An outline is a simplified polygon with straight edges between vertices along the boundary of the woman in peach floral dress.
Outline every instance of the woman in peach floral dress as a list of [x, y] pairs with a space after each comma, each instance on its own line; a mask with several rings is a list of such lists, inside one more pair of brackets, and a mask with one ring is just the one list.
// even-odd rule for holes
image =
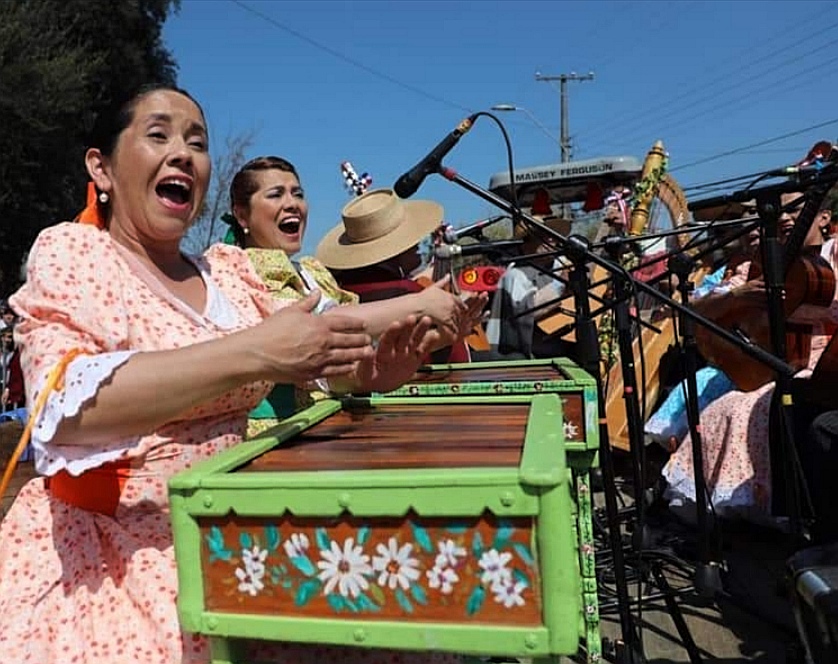
[[[37, 418], [32, 440], [40, 477], [25, 485], [0, 526], [0, 652], [4, 661], [16, 663], [195, 663], [209, 660], [206, 640], [180, 631], [175, 605], [177, 583], [168, 512], [167, 481], [173, 474], [241, 441], [248, 413], [276, 382], [303, 384], [315, 379], [337, 380], [362, 389], [378, 389], [407, 379], [417, 366], [430, 320], [410, 317], [387, 328], [374, 351], [361, 321], [341, 315], [312, 316], [318, 294], [287, 306], [278, 305], [259, 280], [244, 252], [234, 247], [216, 246], [199, 259], [183, 256], [178, 242], [199, 210], [210, 176], [206, 123], [200, 106], [181, 90], [159, 88], [143, 91], [126, 104], [86, 154], [86, 165], [97, 194], [81, 218], [95, 224], [63, 223], [42, 232], [31, 250], [27, 284], [10, 299], [21, 320], [17, 329], [30, 405], [47, 389], [45, 406]], [[425, 654], [398, 654], [280, 644], [266, 651], [271, 662], [360, 661], [434, 661]], [[47, 377], [53, 367], [70, 357], [63, 387], [48, 392]]]

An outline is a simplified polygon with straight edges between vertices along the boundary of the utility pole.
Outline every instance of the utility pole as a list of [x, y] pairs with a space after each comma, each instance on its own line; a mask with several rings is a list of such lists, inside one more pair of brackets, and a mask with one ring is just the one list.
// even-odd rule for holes
[[568, 125], [568, 106], [567, 85], [568, 81], [588, 81], [594, 79], [594, 71], [584, 75], [577, 75], [574, 71], [568, 74], [550, 75], [543, 75], [536, 71], [535, 77], [537, 81], [559, 81], [560, 85], [560, 136], [561, 158], [562, 163], [569, 162], [571, 154], [571, 146]]

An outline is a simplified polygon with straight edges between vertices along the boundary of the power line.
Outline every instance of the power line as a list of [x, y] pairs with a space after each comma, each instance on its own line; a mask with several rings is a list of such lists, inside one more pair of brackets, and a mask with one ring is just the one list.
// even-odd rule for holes
[[[833, 23], [813, 33], [808, 33], [803, 37], [783, 47], [770, 46], [770, 51], [766, 54], [741, 66], [722, 77], [717, 76], [703, 84], [695, 85], [689, 88], [663, 105], [658, 104], [636, 113], [627, 118], [623, 116], [599, 126], [595, 126], [590, 129], [583, 129], [577, 136], [590, 134], [595, 131], [601, 136], [605, 132], [614, 132], [618, 127], [621, 131], [627, 124], [632, 125], [646, 121], [650, 118], [659, 119], [661, 109], [674, 107], [681, 111], [686, 110], [684, 106], [676, 106], [675, 102], [689, 98], [716, 85], [721, 81], [733, 78], [758, 64], [771, 59], [802, 44], [811, 42], [812, 38], [836, 28], [838, 23]], [[838, 5], [829, 5], [825, 10], [817, 12], [800, 22], [796, 27], [800, 28], [813, 21], [819, 19], [826, 13], [835, 10]], [[765, 43], [771, 45], [777, 37], [786, 37], [789, 33], [789, 28], [785, 27], [764, 39]], [[744, 48], [725, 58], [724, 64], [726, 68], [729, 62], [736, 59], [737, 54], [748, 54], [752, 52], [752, 48]], [[712, 71], [719, 66], [706, 68], [705, 72]], [[651, 97], [660, 98], [659, 90]]]
[[[738, 96], [716, 105], [699, 111], [674, 122], [655, 127], [654, 133], [659, 136], [663, 130], [680, 127], [690, 123], [694, 120], [712, 113], [724, 110], [730, 111], [739, 102], [746, 101], [745, 105], [739, 104], [739, 108], [745, 108], [752, 105], [758, 99], [770, 99], [781, 95], [786, 96], [793, 91], [810, 84], [811, 80], [798, 81], [795, 85], [778, 86], [789, 81], [796, 80], [805, 75], [830, 66], [838, 60], [838, 54], [835, 57], [804, 70], [796, 72], [778, 81], [772, 87], [764, 86], [758, 91], [748, 91]], [[623, 140], [610, 145], [623, 145], [631, 143], [649, 132], [647, 128], [638, 128], [622, 136]], [[594, 142], [595, 146], [604, 141]]]
[[438, 96], [379, 71], [307, 36], [283, 24], [272, 17], [249, 6], [240, 0], [228, 0], [232, 3], [258, 17], [277, 28], [329, 54], [338, 59], [381, 79], [433, 101], [470, 113], [474, 112], [474, 109], [464, 106]]
[[729, 156], [747, 151], [757, 147], [770, 144], [778, 141], [838, 123], [838, 118], [829, 120], [778, 136], [727, 151], [702, 159], [691, 162], [669, 169], [670, 172], [682, 170], [713, 161]]

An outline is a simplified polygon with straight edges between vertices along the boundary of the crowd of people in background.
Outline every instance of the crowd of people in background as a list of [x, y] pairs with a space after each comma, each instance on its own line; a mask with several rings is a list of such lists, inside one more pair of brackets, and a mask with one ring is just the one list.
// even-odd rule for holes
[[26, 418], [25, 406], [26, 400], [23, 376], [20, 359], [20, 349], [15, 345], [14, 336], [14, 329], [17, 318], [13, 310], [5, 300], [0, 305], [0, 421], [7, 419], [15, 419], [22, 420]]

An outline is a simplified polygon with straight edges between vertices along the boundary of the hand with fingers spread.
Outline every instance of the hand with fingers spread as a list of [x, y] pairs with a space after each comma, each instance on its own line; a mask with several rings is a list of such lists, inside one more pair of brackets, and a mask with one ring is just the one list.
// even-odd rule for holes
[[462, 316], [460, 328], [460, 336], [465, 336], [471, 332], [474, 327], [482, 321], [485, 309], [488, 303], [489, 295], [485, 292], [479, 293], [470, 293], [463, 301], [465, 305], [465, 309]]
[[408, 316], [406, 320], [393, 322], [380, 336], [374, 356], [358, 362], [351, 381], [340, 379], [330, 382], [336, 391], [372, 392], [387, 392], [399, 387], [410, 379], [422, 363], [423, 358], [428, 350], [427, 341], [432, 319], [428, 317]]
[[365, 333], [365, 323], [356, 317], [339, 315], [319, 316], [311, 314], [320, 297], [319, 291], [314, 291], [304, 299], [279, 311], [259, 326], [247, 331], [249, 345], [258, 354], [263, 366], [262, 378], [272, 381], [301, 385], [320, 377], [330, 378], [349, 375], [353, 372], [357, 363], [372, 358], [374, 352], [369, 335]]
[[475, 326], [481, 322], [484, 310], [488, 302], [488, 293], [470, 293], [464, 299], [456, 298], [460, 304], [457, 315], [450, 325], [437, 325], [428, 330], [426, 337], [426, 345], [432, 351], [455, 344], [472, 332]]

